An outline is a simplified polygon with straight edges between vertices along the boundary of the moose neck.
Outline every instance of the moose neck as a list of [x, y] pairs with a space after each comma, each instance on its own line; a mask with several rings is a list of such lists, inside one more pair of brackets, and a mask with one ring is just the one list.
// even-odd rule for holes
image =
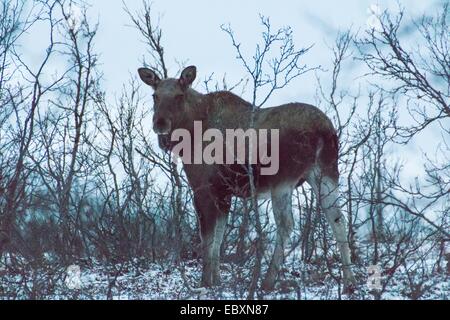
[[[226, 129], [231, 129], [240, 128], [245, 129], [249, 127], [249, 121], [252, 108], [250, 104], [236, 95], [228, 91], [221, 91], [203, 94], [189, 88], [185, 94], [185, 103], [184, 114], [174, 129], [183, 129], [189, 132], [192, 148], [200, 142], [197, 141], [202, 139], [204, 132], [209, 129], [216, 129], [221, 130], [224, 134]], [[172, 149], [177, 143], [167, 141], [172, 137], [166, 136], [159, 139], [167, 139], [164, 141], [160, 140], [160, 145], [164, 149]], [[193, 154], [196, 151], [192, 150]]]

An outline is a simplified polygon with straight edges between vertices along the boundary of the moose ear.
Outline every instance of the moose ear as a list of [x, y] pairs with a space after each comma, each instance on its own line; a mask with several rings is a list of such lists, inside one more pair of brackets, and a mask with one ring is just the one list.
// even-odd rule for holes
[[183, 70], [179, 79], [179, 83], [185, 88], [189, 87], [192, 84], [196, 77], [196, 67], [194, 66], [188, 66]]
[[150, 86], [155, 90], [160, 81], [160, 79], [156, 73], [154, 71], [147, 68], [139, 68], [138, 71], [140, 77], [143, 82]]

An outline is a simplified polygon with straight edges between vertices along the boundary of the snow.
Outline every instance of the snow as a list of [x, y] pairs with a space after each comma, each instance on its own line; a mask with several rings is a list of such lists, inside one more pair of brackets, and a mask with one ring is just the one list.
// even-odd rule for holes
[[[107, 265], [96, 262], [80, 266], [80, 287], [66, 286], [67, 268], [62, 268], [52, 272], [41, 270], [28, 270], [19, 274], [7, 271], [1, 274], [0, 299], [25, 299], [29, 298], [46, 299], [88, 299], [139, 300], [210, 299], [246, 299], [252, 264], [238, 266], [231, 263], [221, 263], [222, 285], [208, 289], [198, 290], [197, 285], [201, 278], [201, 263], [197, 260], [184, 261], [179, 267], [168, 264], [148, 263], [144, 260], [135, 259], [129, 262], [113, 265]], [[312, 264], [305, 264], [291, 259], [284, 266], [279, 284], [274, 292], [267, 293], [257, 292], [257, 299], [294, 299], [309, 300], [340, 299], [375, 300], [374, 292], [369, 290], [366, 285], [367, 277], [363, 267], [355, 270], [359, 285], [355, 293], [349, 296], [338, 294], [342, 289], [337, 282], [324, 269]], [[450, 277], [443, 273], [436, 273], [422, 281], [417, 281], [425, 291], [418, 299], [450, 299]], [[401, 266], [390, 280], [380, 299], [397, 300], [413, 299], [406, 273]], [[180, 273], [183, 268], [188, 287]], [[339, 271], [335, 265], [332, 274], [337, 275]], [[381, 282], [387, 281], [386, 275], [382, 276]]]

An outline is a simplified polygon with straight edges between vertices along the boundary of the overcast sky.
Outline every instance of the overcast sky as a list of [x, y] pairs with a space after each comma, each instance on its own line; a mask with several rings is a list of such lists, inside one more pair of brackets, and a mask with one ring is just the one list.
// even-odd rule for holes
[[[321, 66], [325, 69], [330, 66], [331, 55], [330, 48], [339, 31], [344, 31], [351, 27], [355, 31], [363, 32], [371, 15], [371, 8], [376, 6], [381, 10], [398, 8], [396, 0], [350, 0], [334, 1], [324, 0], [304, 1], [232, 0], [222, 1], [194, 0], [190, 1], [172, 0], [154, 0], [152, 7], [155, 19], [161, 14], [160, 26], [163, 31], [163, 40], [170, 76], [175, 76], [179, 70], [179, 62], [186, 65], [193, 64], [197, 66], [199, 80], [194, 85], [197, 89], [202, 90], [201, 80], [213, 73], [219, 80], [226, 74], [227, 81], [231, 84], [245, 76], [243, 68], [235, 58], [235, 52], [226, 33], [219, 26], [229, 24], [234, 31], [243, 51], [249, 56], [254, 52], [255, 45], [261, 38], [260, 14], [270, 18], [273, 29], [288, 25], [293, 29], [294, 39], [298, 48], [315, 45], [301, 60], [310, 67]], [[122, 86], [141, 64], [142, 58], [146, 53], [145, 46], [137, 31], [130, 27], [130, 19], [123, 9], [125, 4], [120, 0], [85, 0], [89, 5], [89, 15], [92, 21], [98, 20], [99, 28], [96, 40], [96, 51], [100, 54], [101, 70], [104, 74], [103, 82], [108, 93], [119, 92]], [[309, 73], [276, 94], [269, 103], [275, 104], [293, 101], [312, 102], [316, 86], [314, 73]], [[37, 65], [43, 55], [48, 44], [48, 35], [41, 29], [35, 28], [25, 38], [24, 54], [26, 59]], [[433, 8], [438, 1], [403, 0], [401, 5], [406, 8], [407, 16], [417, 16]], [[142, 2], [138, 0], [129, 0], [124, 2], [131, 12], [142, 10]], [[343, 79], [349, 83], [359, 76], [358, 72], [351, 74], [347, 68], [348, 79]]]
[[[256, 43], [261, 37], [261, 27], [259, 23], [259, 14], [270, 17], [273, 27], [277, 28], [286, 25], [292, 26], [295, 41], [299, 48], [314, 44], [313, 48], [304, 58], [304, 62], [310, 66], [329, 66], [331, 55], [327, 45], [332, 43], [339, 30], [345, 30], [352, 26], [356, 30], [366, 28], [371, 6], [376, 5], [382, 10], [389, 7], [396, 8], [396, 1], [354, 0], [332, 1], [327, 0], [303, 1], [289, 1], [235, 0], [219, 1], [197, 0], [188, 1], [172, 0], [153, 1], [155, 17], [160, 13], [163, 32], [163, 41], [169, 66], [169, 75], [174, 76], [180, 68], [176, 61], [197, 66], [199, 81], [213, 72], [219, 79], [226, 73], [230, 83], [239, 80], [244, 74], [242, 67], [235, 58], [235, 54], [227, 36], [219, 27], [223, 24], [230, 24], [246, 52], [250, 55], [253, 51]], [[135, 72], [145, 52], [145, 47], [140, 41], [138, 33], [129, 27], [129, 18], [123, 10], [123, 3], [119, 0], [97, 0], [92, 2], [91, 15], [99, 17], [100, 27], [96, 43], [102, 58], [105, 85], [112, 90], [117, 90], [128, 77], [130, 72]], [[312, 102], [314, 73], [305, 76], [275, 96], [272, 103], [280, 103], [289, 100], [301, 100], [305, 102]], [[410, 15], [420, 14], [430, 7], [430, 1], [403, 1]], [[125, 1], [131, 11], [139, 10], [142, 6], [141, 1]]]

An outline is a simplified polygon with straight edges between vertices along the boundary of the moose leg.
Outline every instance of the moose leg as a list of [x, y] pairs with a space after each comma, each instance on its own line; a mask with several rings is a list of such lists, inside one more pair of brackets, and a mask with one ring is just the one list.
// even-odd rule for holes
[[226, 224], [229, 207], [229, 201], [217, 199], [209, 195], [195, 195], [194, 202], [198, 215], [199, 219], [202, 250], [203, 268], [201, 285], [207, 287], [218, 285], [220, 281], [220, 247], [222, 242]]
[[200, 232], [201, 236], [202, 256], [203, 266], [202, 277], [202, 281], [201, 285], [205, 287], [210, 287], [216, 285], [219, 278], [219, 251], [215, 248], [217, 248], [217, 235], [216, 231], [219, 226], [218, 219], [217, 215], [213, 214], [208, 216], [202, 215], [200, 217]]
[[263, 290], [269, 291], [273, 290], [277, 276], [284, 258], [284, 250], [293, 228], [292, 203], [292, 188], [274, 188], [271, 192], [272, 204], [273, 212], [277, 228], [277, 234], [275, 248], [268, 270], [262, 285]]
[[220, 251], [221, 245], [223, 241], [225, 230], [228, 218], [228, 215], [222, 213], [217, 220], [216, 227], [214, 235], [214, 242], [212, 251], [211, 256], [213, 276], [213, 285], [220, 285]]
[[344, 292], [350, 292], [355, 284], [355, 279], [351, 269], [351, 262], [346, 223], [345, 219], [341, 212], [338, 202], [338, 197], [339, 193], [338, 188], [338, 183], [335, 179], [322, 175], [319, 170], [315, 169], [309, 177], [308, 182], [312, 187], [318, 197], [321, 207], [325, 214], [327, 220], [330, 225], [342, 259], [343, 270]]

